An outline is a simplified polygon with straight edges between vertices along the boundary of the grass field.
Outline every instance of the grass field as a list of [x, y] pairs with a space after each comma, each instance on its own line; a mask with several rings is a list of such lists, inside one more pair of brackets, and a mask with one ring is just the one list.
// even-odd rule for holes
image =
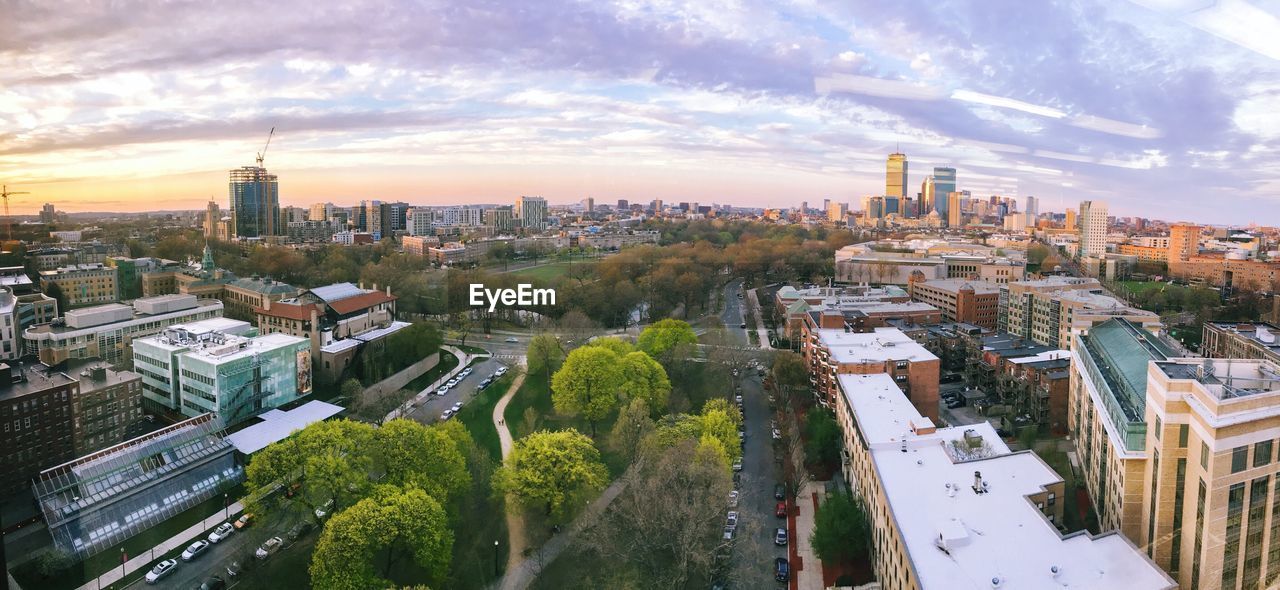
[[[538, 373], [528, 375], [520, 389], [508, 404], [504, 418], [512, 431], [513, 438], [518, 439], [538, 430], [561, 430], [572, 428], [589, 436], [592, 428], [587, 420], [574, 416], [568, 416], [557, 413], [553, 406], [550, 392], [546, 385], [545, 375]], [[609, 470], [611, 479], [615, 478], [627, 468], [627, 459], [610, 448], [606, 441], [617, 417], [617, 411], [613, 411], [608, 417], [596, 423], [596, 446], [600, 449], [602, 458]]]
[[594, 259], [585, 261], [563, 262], [558, 262], [515, 271], [509, 273], [521, 279], [537, 281], [544, 283], [551, 283], [566, 275], [572, 267], [586, 265], [591, 265], [595, 263]]
[[478, 394], [459, 411], [456, 418], [463, 423], [475, 441], [481, 448], [485, 449], [494, 460], [500, 462], [501, 458], [501, 450], [500, 441], [495, 427], [492, 421], [493, 410], [497, 402], [507, 390], [515, 376], [514, 372], [508, 372]]
[[1158, 290], [1184, 290], [1188, 288], [1178, 285], [1170, 285], [1164, 282], [1152, 281], [1121, 281], [1118, 283], [1136, 295], [1144, 294], [1149, 291]]

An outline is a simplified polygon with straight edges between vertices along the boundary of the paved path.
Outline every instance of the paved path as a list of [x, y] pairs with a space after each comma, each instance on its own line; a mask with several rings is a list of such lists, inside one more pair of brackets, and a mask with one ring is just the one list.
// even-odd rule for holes
[[232, 518], [244, 510], [240, 502], [234, 502], [225, 511], [220, 511], [157, 545], [149, 550], [131, 558], [124, 564], [123, 571], [121, 567], [113, 567], [95, 580], [91, 580], [77, 590], [96, 590], [109, 587], [117, 582], [124, 576], [153, 565], [153, 561], [170, 552], [186, 546], [198, 537], [202, 538], [207, 531]]
[[[452, 346], [444, 345], [441, 350], [451, 353], [460, 360], [457, 366], [395, 409], [388, 413], [383, 422], [389, 421], [396, 418], [409, 415], [414, 407], [420, 405], [433, 391], [466, 368], [473, 359], [480, 357], [488, 358], [489, 354], [470, 355]], [[421, 371], [414, 378], [421, 375]]]
[[764, 324], [757, 295], [757, 289], [752, 289], [747, 292], [748, 306], [755, 319], [756, 333], [760, 348], [767, 350], [772, 349], [768, 336], [768, 331]]
[[825, 482], [817, 482], [809, 481], [795, 500], [796, 508], [794, 522], [794, 530], [790, 531], [792, 546], [795, 552], [793, 561], [799, 561], [800, 567], [793, 567], [797, 590], [822, 590], [825, 586], [823, 576], [822, 563], [813, 551], [810, 542], [810, 537], [815, 526], [815, 514], [820, 503], [825, 497]]
[[[515, 500], [509, 496], [507, 502], [506, 517], [509, 535], [509, 556], [506, 570], [510, 571], [517, 566], [523, 558], [526, 542], [523, 516], [515, 507]], [[516, 377], [507, 391], [495, 406], [492, 419], [500, 439], [501, 451], [504, 462], [512, 451], [513, 445], [513, 439], [504, 419], [505, 410], [509, 402], [520, 388], [525, 378], [525, 374], [523, 370]]]

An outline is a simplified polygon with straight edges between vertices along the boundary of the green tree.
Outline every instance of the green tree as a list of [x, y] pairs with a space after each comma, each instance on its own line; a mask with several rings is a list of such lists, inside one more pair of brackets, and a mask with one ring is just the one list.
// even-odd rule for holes
[[340, 394], [348, 400], [348, 403], [359, 403], [360, 397], [364, 390], [364, 386], [357, 379], [349, 378], [340, 385]]
[[539, 431], [517, 441], [507, 459], [507, 463], [496, 471], [494, 477], [495, 489], [511, 494], [524, 505], [542, 507], [549, 516], [567, 516], [577, 503], [573, 501], [586, 494], [603, 488], [608, 482], [608, 473], [592, 440], [573, 429], [561, 431]]
[[374, 464], [368, 452], [375, 435], [375, 428], [368, 424], [347, 420], [316, 422], [287, 438], [270, 445], [253, 456], [246, 470], [246, 486], [253, 512], [268, 512], [282, 505], [262, 502], [266, 493], [278, 486], [299, 485], [299, 493], [293, 503], [282, 504], [287, 507], [299, 502], [311, 512], [329, 502], [333, 502], [330, 514], [347, 507], [367, 494], [370, 485], [369, 474]]
[[591, 341], [588, 346], [603, 348], [611, 351], [620, 357], [637, 350], [632, 344], [617, 337], [602, 337]]
[[49, 282], [45, 290], [45, 294], [56, 301], [58, 313], [63, 313], [70, 309], [68, 298], [59, 284], [55, 282]]
[[553, 403], [557, 411], [567, 414], [580, 415], [590, 422], [592, 438], [596, 435], [596, 422], [607, 416], [616, 407], [618, 393], [624, 381], [619, 356], [606, 347], [588, 346], [576, 349], [569, 354], [560, 370], [555, 373], [551, 383]]
[[376, 431], [374, 442], [378, 459], [385, 474], [385, 482], [392, 485], [419, 487], [435, 498], [446, 503], [455, 498], [469, 487], [471, 482], [465, 458], [456, 441], [440, 428], [425, 426], [409, 419], [399, 418], [386, 423]]
[[662, 365], [644, 352], [636, 351], [623, 356], [621, 360], [621, 368], [623, 377], [622, 392], [630, 400], [644, 400], [652, 414], [657, 415], [665, 410], [671, 389], [671, 384]]
[[372, 496], [335, 515], [325, 526], [313, 552], [310, 573], [313, 588], [342, 589], [384, 588], [396, 585], [390, 578], [397, 565], [408, 559], [425, 571], [431, 580], [441, 580], [447, 573], [452, 552], [453, 534], [448, 527], [445, 512], [440, 503], [421, 489], [380, 486]]
[[609, 441], [613, 449], [630, 459], [648, 435], [652, 433], [655, 427], [654, 421], [650, 417], [650, 408], [645, 399], [632, 399], [628, 405], [621, 411], [611, 431]]
[[805, 415], [807, 436], [806, 451], [806, 456], [812, 461], [830, 466], [836, 466], [839, 462], [839, 451], [841, 447], [841, 432], [833, 414], [828, 410], [818, 407], [814, 407]]
[[565, 358], [565, 353], [558, 338], [554, 334], [544, 333], [535, 336], [531, 339], [527, 351], [527, 374], [542, 374], [549, 389], [551, 385], [551, 376], [558, 369]]
[[863, 502], [847, 494], [837, 493], [827, 497], [820, 505], [815, 515], [815, 528], [809, 540], [816, 554], [825, 562], [835, 563], [867, 558], [870, 548], [871, 526]]
[[645, 328], [641, 333], [637, 341], [638, 348], [658, 360], [665, 360], [670, 352], [681, 344], [697, 344], [697, 336], [690, 325], [683, 321], [672, 319], [664, 319]]

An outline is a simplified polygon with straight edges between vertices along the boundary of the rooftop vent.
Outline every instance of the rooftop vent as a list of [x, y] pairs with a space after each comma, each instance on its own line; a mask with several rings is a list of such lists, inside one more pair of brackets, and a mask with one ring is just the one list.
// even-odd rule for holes
[[989, 488], [988, 483], [983, 480], [980, 471], [974, 471], [974, 480], [973, 489], [975, 493], [980, 495], [988, 492]]

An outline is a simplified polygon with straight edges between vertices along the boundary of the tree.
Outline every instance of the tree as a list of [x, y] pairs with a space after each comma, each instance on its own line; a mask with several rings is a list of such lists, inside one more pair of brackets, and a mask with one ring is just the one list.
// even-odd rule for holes
[[795, 388], [801, 387], [808, 383], [808, 374], [803, 359], [799, 354], [792, 352], [781, 352], [775, 355], [772, 370], [775, 382], [783, 394], [783, 399], [789, 402]]
[[535, 336], [531, 339], [527, 350], [527, 373], [532, 374], [543, 374], [548, 388], [550, 388], [552, 375], [564, 360], [565, 354], [558, 338], [548, 333], [542, 333]]
[[333, 516], [324, 528], [313, 552], [310, 573], [313, 588], [336, 589], [357, 589], [395, 586], [390, 577], [396, 565], [409, 558], [433, 580], [440, 580], [447, 574], [453, 543], [453, 533], [448, 527], [445, 512], [440, 503], [421, 489], [379, 486], [374, 495]]
[[833, 467], [838, 466], [839, 460], [839, 452], [842, 447], [840, 428], [833, 415], [830, 411], [819, 407], [814, 407], [805, 415], [807, 436], [806, 451], [807, 457], [810, 461]]
[[659, 414], [666, 408], [671, 386], [664, 367], [645, 352], [636, 351], [622, 356], [621, 363], [623, 381], [621, 392], [630, 400], [644, 400], [652, 414]]
[[611, 432], [609, 441], [614, 449], [629, 459], [633, 458], [636, 451], [647, 436], [652, 433], [655, 427], [654, 421], [650, 417], [650, 409], [648, 403], [642, 399], [633, 399], [620, 413]]
[[65, 313], [69, 308], [69, 303], [68, 299], [60, 285], [57, 282], [49, 281], [45, 290], [45, 294], [56, 301], [58, 313]]
[[[351, 403], [351, 415], [360, 420], [378, 425], [382, 424], [387, 415], [400, 406], [403, 400], [411, 398], [416, 392], [408, 390], [382, 391], [376, 387], [363, 394], [357, 392], [355, 399]], [[360, 384], [356, 380], [357, 387]]]
[[547, 515], [565, 517], [577, 503], [573, 501], [586, 494], [603, 488], [608, 482], [608, 473], [600, 458], [600, 453], [589, 438], [572, 429], [561, 431], [539, 431], [517, 441], [505, 464], [494, 473], [494, 488], [510, 494], [523, 504], [543, 507]]
[[375, 435], [375, 427], [346, 419], [314, 423], [285, 439], [270, 445], [253, 456], [246, 470], [246, 486], [253, 511], [261, 515], [281, 505], [263, 503], [267, 493], [279, 486], [299, 485], [294, 504], [299, 503], [311, 512], [330, 501], [334, 505], [328, 510], [331, 514], [343, 509], [366, 495], [370, 485], [369, 475], [374, 464], [368, 452]]
[[862, 501], [848, 494], [836, 493], [826, 497], [819, 507], [815, 515], [815, 528], [810, 538], [810, 542], [816, 554], [825, 562], [836, 563], [867, 558], [871, 547], [870, 538], [871, 528], [869, 519]]
[[359, 403], [364, 390], [364, 386], [357, 379], [349, 378], [340, 385], [340, 394], [353, 404]]
[[592, 438], [596, 435], [596, 422], [607, 416], [616, 407], [618, 393], [624, 382], [624, 378], [618, 355], [608, 348], [597, 346], [589, 346], [576, 349], [568, 355], [563, 365], [551, 379], [552, 400], [557, 411], [567, 414], [580, 415], [590, 422]]
[[638, 348], [657, 360], [665, 360], [670, 352], [680, 344], [697, 344], [697, 336], [690, 325], [683, 321], [672, 319], [664, 319], [645, 328], [638, 337], [637, 344]]
[[565, 336], [570, 347], [584, 345], [591, 336], [599, 332], [600, 328], [598, 324], [581, 311], [577, 309], [571, 309], [556, 321], [558, 331]]
[[443, 503], [457, 498], [471, 483], [464, 456], [455, 441], [442, 428], [428, 427], [409, 419], [399, 418], [388, 422], [378, 429], [374, 438], [375, 451], [385, 475], [384, 482], [393, 485], [418, 487]]
[[473, 326], [471, 320], [469, 311], [460, 311], [450, 315], [450, 329], [449, 333], [450, 337], [458, 340], [462, 346], [466, 346], [466, 341], [472, 330]]

